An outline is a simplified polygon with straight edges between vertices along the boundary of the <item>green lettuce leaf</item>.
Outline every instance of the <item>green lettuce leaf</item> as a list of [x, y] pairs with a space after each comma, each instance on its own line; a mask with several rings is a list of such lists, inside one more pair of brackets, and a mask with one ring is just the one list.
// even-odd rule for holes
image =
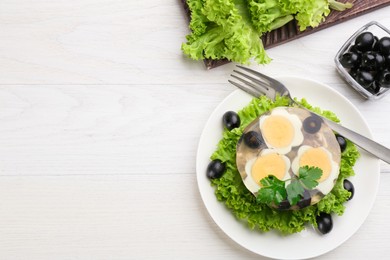
[[249, 0], [248, 3], [252, 22], [254, 27], [260, 34], [271, 31], [280, 27], [284, 25], [294, 19], [293, 12], [285, 8], [281, 5], [279, 0]]
[[298, 11], [298, 12], [295, 17], [298, 22], [299, 28], [302, 32], [304, 30], [308, 27], [317, 27], [321, 22], [325, 20], [325, 17], [329, 15], [330, 11], [330, 9], [329, 4], [327, 0], [312, 0], [310, 1], [304, 1], [306, 2], [306, 6]]
[[244, 64], [248, 63], [251, 58], [254, 58], [256, 62], [262, 64], [269, 63], [270, 59], [265, 52], [260, 36], [252, 26], [246, 10], [246, 0], [187, 0], [191, 11], [191, 19], [190, 28], [192, 32], [187, 38], [187, 42], [182, 44], [182, 51], [191, 58], [197, 60], [206, 58], [215, 60], [226, 59]]

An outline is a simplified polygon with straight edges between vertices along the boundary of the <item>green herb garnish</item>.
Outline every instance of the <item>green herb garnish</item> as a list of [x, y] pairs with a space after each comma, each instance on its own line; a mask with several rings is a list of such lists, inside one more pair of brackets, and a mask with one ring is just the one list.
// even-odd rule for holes
[[313, 167], [305, 166], [304, 167], [300, 167], [299, 172], [299, 180], [307, 189], [311, 189], [315, 188], [318, 184], [318, 180], [321, 178], [322, 174], [323, 173], [321, 169], [317, 167]]
[[[260, 180], [260, 183], [262, 187], [259, 191], [257, 197], [257, 201], [263, 203], [267, 204], [274, 203], [278, 206], [283, 200], [288, 199], [290, 205], [296, 205], [303, 196], [305, 188], [310, 190], [314, 188], [318, 185], [318, 181], [322, 175], [322, 171], [319, 167], [314, 167], [304, 166], [299, 168], [299, 176], [295, 179], [290, 179], [283, 181], [278, 179], [274, 176], [270, 175]], [[287, 186], [286, 184], [287, 180], [291, 182]]]
[[285, 186], [285, 181], [280, 180], [273, 175], [270, 175], [260, 180], [262, 187], [259, 191], [257, 197], [257, 201], [260, 202], [268, 204], [273, 202], [278, 205], [281, 202], [287, 197], [287, 192]]

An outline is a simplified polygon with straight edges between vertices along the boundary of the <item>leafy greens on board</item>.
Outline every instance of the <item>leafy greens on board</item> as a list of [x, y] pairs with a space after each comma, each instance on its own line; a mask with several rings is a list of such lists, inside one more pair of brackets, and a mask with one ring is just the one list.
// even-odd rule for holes
[[[218, 200], [226, 205], [237, 218], [242, 220], [247, 223], [250, 228], [262, 231], [268, 231], [274, 229], [286, 234], [296, 233], [302, 231], [307, 223], [317, 226], [316, 218], [321, 212], [334, 213], [338, 215], [343, 215], [345, 208], [344, 204], [348, 199], [351, 193], [343, 188], [343, 180], [348, 177], [354, 175], [353, 167], [360, 154], [354, 144], [347, 140], [347, 149], [341, 154], [340, 173], [333, 189], [318, 203], [299, 210], [280, 211], [271, 207], [264, 203], [258, 202], [253, 194], [246, 188], [236, 167], [236, 145], [246, 126], [260, 115], [276, 107], [289, 105], [289, 99], [285, 97], [277, 97], [274, 102], [262, 95], [262, 97], [253, 99], [248, 105], [238, 112], [241, 120], [241, 126], [230, 131], [224, 130], [222, 139], [219, 141], [217, 149], [211, 156], [211, 160], [218, 159], [226, 164], [226, 170], [224, 174], [221, 178], [212, 180], [211, 184], [215, 189], [215, 195]], [[322, 115], [333, 121], [340, 122], [335, 114], [329, 111], [322, 111], [320, 108], [311, 106], [304, 98], [298, 102], [305, 107], [314, 112]]]
[[182, 49], [185, 54], [191, 58], [196, 60], [205, 59], [205, 58], [214, 60], [225, 59], [245, 64], [252, 58], [259, 64], [265, 64], [271, 61], [265, 51], [260, 37], [265, 33], [281, 27], [295, 18], [301, 31], [309, 27], [317, 27], [325, 18], [329, 14], [331, 9], [341, 11], [352, 7], [351, 3], [341, 3], [334, 0], [186, 0], [191, 13], [191, 18], [189, 26], [191, 30], [191, 34], [187, 35], [187, 42], [182, 44]]

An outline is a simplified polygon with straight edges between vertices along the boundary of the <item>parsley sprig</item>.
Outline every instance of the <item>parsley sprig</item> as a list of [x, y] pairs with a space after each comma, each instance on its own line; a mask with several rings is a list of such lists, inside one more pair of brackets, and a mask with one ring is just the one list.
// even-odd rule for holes
[[[263, 203], [267, 204], [274, 203], [278, 206], [283, 200], [288, 199], [290, 205], [296, 205], [303, 196], [305, 188], [310, 190], [314, 188], [318, 185], [318, 181], [322, 175], [322, 171], [319, 167], [314, 167], [304, 166], [299, 168], [299, 174], [296, 178], [283, 181], [278, 179], [274, 175], [270, 175], [260, 180], [260, 183], [262, 187], [259, 191], [257, 195], [257, 201]], [[290, 181], [290, 183], [286, 186], [286, 181]]]

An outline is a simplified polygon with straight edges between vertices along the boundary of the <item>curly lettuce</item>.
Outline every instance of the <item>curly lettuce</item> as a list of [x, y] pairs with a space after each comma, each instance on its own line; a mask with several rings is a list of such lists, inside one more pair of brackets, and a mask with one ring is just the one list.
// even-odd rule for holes
[[[222, 161], [226, 164], [227, 170], [221, 178], [212, 180], [211, 184], [215, 189], [216, 198], [221, 202], [225, 204], [236, 217], [246, 223], [250, 228], [266, 232], [274, 229], [279, 231], [283, 234], [290, 234], [302, 231], [307, 223], [317, 226], [316, 218], [321, 212], [334, 213], [338, 215], [343, 215], [345, 208], [344, 204], [352, 194], [343, 188], [343, 180], [354, 175], [353, 167], [359, 156], [359, 152], [353, 143], [347, 141], [347, 148], [342, 154], [341, 158], [340, 173], [336, 183], [332, 191], [316, 204], [312, 205], [300, 210], [280, 211], [265, 204], [259, 203], [250, 191], [248, 191], [243, 183], [236, 166], [236, 145], [246, 126], [261, 114], [273, 108], [280, 106], [289, 106], [289, 100], [284, 97], [278, 97], [274, 102], [263, 96], [262, 97], [253, 99], [248, 105], [238, 112], [241, 120], [241, 126], [230, 131], [225, 130], [216, 150], [211, 156], [211, 160], [218, 159]], [[338, 122], [339, 120], [335, 114], [329, 111], [323, 111], [316, 107], [311, 106], [304, 98], [298, 102], [310, 110], [321, 114], [331, 120]]]
[[295, 18], [296, 19], [300, 30], [303, 31], [308, 27], [317, 27], [329, 14], [331, 10], [343, 11], [354, 6], [350, 3], [342, 3], [335, 0], [249, 0], [248, 2], [253, 24], [261, 33], [268, 32], [280, 27]]
[[341, 3], [334, 0], [186, 0], [191, 14], [191, 20], [189, 26], [192, 33], [186, 36], [187, 42], [182, 44], [182, 50], [189, 57], [195, 60], [206, 59], [218, 60], [225, 59], [244, 64], [248, 64], [252, 58], [259, 64], [265, 64], [270, 62], [271, 60], [267, 55], [260, 37], [265, 33], [276, 29], [296, 18], [300, 30], [304, 30], [309, 26], [314, 27], [318, 26], [325, 18], [330, 13], [330, 9], [342, 11], [353, 6], [349, 3]]
[[250, 15], [254, 28], [258, 31], [260, 35], [266, 32], [269, 32], [283, 26], [294, 19], [293, 12], [286, 6], [284, 6], [282, 1], [276, 0], [249, 0], [248, 2]]
[[207, 58], [215, 60], [226, 59], [244, 64], [248, 63], [249, 59], [254, 58], [257, 63], [262, 64], [269, 63], [270, 59], [266, 54], [258, 33], [253, 28], [245, 8], [246, 4], [246, 0], [224, 0], [220, 1], [214, 0], [188, 0], [187, 2], [191, 12], [191, 17], [190, 28], [192, 32], [187, 38], [187, 42], [182, 44], [182, 49], [186, 55], [193, 59], [198, 60]]

